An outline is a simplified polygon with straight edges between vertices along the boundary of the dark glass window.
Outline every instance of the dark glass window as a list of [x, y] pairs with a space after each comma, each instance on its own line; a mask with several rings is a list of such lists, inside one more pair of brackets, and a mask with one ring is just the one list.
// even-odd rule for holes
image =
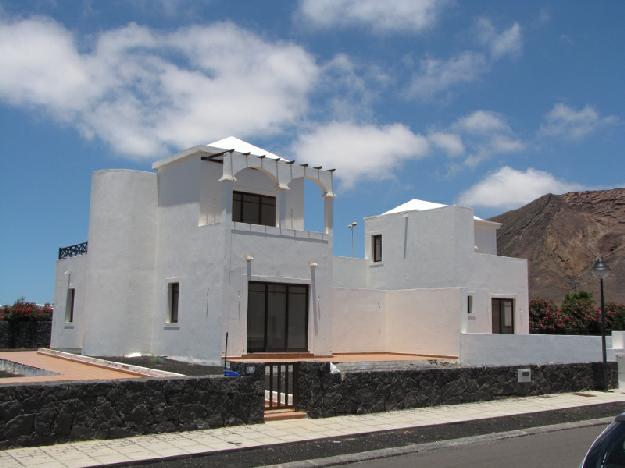
[[276, 283], [254, 282], [248, 282], [248, 310], [247, 314], [248, 352], [279, 351], [307, 351], [308, 315], [308, 286]]
[[492, 298], [492, 333], [497, 334], [514, 334], [514, 303], [513, 299], [508, 299]]
[[382, 260], [382, 235], [373, 235], [372, 238], [373, 258], [373, 262], [381, 262]]
[[469, 295], [467, 297], [467, 310], [468, 314], [471, 314], [472, 312], [472, 297], [473, 296]]
[[179, 301], [179, 283], [175, 282], [176, 283], [169, 283], [168, 288], [168, 323], [178, 323]]
[[234, 191], [233, 194], [233, 221], [238, 222], [271, 226], [276, 226], [276, 198], [272, 196], [267, 196], [251, 193]]
[[69, 323], [73, 322], [74, 309], [75, 297], [75, 288], [69, 288], [67, 292], [66, 307], [65, 321]]

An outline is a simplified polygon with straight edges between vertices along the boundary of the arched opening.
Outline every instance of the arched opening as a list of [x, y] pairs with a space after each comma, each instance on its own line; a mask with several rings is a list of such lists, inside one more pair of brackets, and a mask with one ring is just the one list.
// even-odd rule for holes
[[277, 188], [277, 181], [274, 175], [260, 168], [245, 168], [236, 173], [236, 180], [233, 185], [232, 198], [232, 221], [241, 223], [274, 226], [279, 226], [279, 205], [283, 195]]

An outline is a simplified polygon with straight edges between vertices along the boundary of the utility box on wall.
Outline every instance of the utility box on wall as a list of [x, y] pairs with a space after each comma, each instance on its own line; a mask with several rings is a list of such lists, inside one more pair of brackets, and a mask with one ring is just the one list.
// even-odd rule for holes
[[529, 368], [521, 368], [517, 370], [518, 378], [518, 382], [521, 383], [530, 383], [531, 381], [531, 369]]

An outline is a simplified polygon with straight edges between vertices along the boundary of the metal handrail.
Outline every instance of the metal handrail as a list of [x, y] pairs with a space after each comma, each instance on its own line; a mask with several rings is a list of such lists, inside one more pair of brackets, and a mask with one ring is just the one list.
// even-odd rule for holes
[[68, 258], [75, 256], [87, 254], [88, 248], [88, 242], [84, 242], [82, 243], [68, 246], [59, 248], [58, 255], [58, 260]]

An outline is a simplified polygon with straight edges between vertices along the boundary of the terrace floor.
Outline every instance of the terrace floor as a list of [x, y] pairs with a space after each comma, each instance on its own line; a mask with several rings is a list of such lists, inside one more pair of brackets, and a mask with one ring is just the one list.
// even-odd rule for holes
[[418, 361], [428, 362], [432, 361], [453, 362], [458, 362], [458, 356], [432, 355], [426, 355], [402, 353], [384, 352], [369, 352], [367, 353], [336, 353], [330, 356], [321, 356], [308, 353], [253, 353], [241, 356], [236, 356], [228, 357], [228, 361], [237, 362], [296, 362], [300, 361], [313, 362], [329, 362], [338, 363], [361, 362]]
[[144, 376], [115, 369], [111, 369], [42, 354], [35, 351], [22, 351], [18, 352], [0, 352], [0, 359], [4, 359], [56, 373], [58, 375], [40, 376], [23, 376], [0, 378], [0, 384], [17, 383], [50, 382], [48, 381], [79, 381], [102, 380], [120, 379], [139, 378]]

